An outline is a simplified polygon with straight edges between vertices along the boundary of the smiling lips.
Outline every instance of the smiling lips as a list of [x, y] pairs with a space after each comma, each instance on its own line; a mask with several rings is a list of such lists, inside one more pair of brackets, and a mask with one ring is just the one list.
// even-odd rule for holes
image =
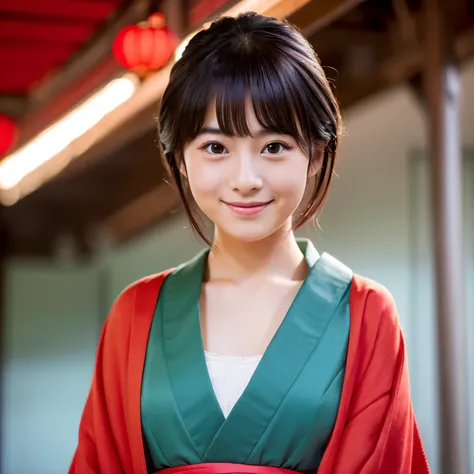
[[223, 201], [232, 211], [239, 215], [245, 216], [249, 216], [257, 214], [267, 207], [273, 201], [261, 202], [246, 202], [248, 203], [240, 202], [227, 202]]

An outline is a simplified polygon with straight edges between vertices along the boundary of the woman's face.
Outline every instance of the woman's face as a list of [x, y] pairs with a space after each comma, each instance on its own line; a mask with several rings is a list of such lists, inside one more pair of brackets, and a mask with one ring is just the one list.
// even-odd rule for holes
[[217, 233], [224, 233], [235, 239], [247, 242], [255, 242], [266, 238], [285, 227], [291, 228], [291, 217], [303, 198], [308, 176], [308, 158], [293, 137], [276, 133], [263, 129], [256, 119], [252, 106], [248, 105], [246, 112], [247, 123], [252, 135], [247, 137], [235, 137], [225, 136], [219, 129], [214, 106], [209, 110], [201, 133], [184, 148], [185, 173], [187, 177], [193, 197], [201, 210], [215, 224]]

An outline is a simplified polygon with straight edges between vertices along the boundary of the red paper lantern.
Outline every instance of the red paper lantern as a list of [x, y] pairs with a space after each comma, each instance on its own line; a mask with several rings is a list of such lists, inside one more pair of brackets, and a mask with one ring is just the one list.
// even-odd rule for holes
[[0, 114], [0, 156], [6, 153], [10, 149], [14, 142], [17, 134], [17, 129], [15, 121], [10, 117], [4, 114]]
[[165, 17], [160, 13], [155, 13], [150, 16], [146, 22], [128, 26], [122, 29], [118, 34], [113, 43], [113, 53], [118, 62], [124, 67], [141, 75], [146, 74], [151, 71], [156, 71], [168, 63], [178, 43], [178, 40], [175, 34], [165, 26]]

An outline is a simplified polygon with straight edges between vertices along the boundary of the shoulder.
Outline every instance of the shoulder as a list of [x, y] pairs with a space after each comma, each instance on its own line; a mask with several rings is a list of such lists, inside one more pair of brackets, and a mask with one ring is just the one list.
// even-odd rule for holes
[[161, 286], [166, 277], [174, 270], [169, 268], [168, 270], [142, 278], [132, 283], [121, 292], [114, 302], [107, 317], [106, 324], [109, 328], [114, 330], [118, 328], [122, 330], [130, 326], [133, 319], [136, 315], [136, 308], [138, 304], [146, 308], [148, 305], [152, 313], [154, 308]]
[[396, 305], [393, 296], [387, 288], [381, 284], [368, 278], [355, 274], [354, 273], [352, 281], [351, 294], [351, 299], [356, 303], [363, 306], [366, 310], [368, 309], [384, 311], [389, 310], [396, 310]]
[[130, 294], [136, 296], [139, 292], [141, 296], [143, 293], [154, 292], [159, 290], [163, 282], [168, 275], [173, 272], [174, 269], [169, 269], [162, 272], [146, 276], [134, 282], [124, 289], [118, 298], [130, 298]]
[[372, 346], [379, 345], [385, 345], [388, 352], [392, 348], [394, 352], [398, 352], [399, 347], [402, 335], [395, 301], [392, 295], [386, 287], [375, 281], [355, 274], [352, 281], [350, 300], [351, 324], [351, 331], [361, 344]]
[[128, 307], [131, 303], [135, 301], [138, 293], [141, 296], [150, 292], [158, 291], [167, 275], [171, 273], [174, 270], [170, 269], [159, 273], [150, 275], [137, 280], [129, 285], [122, 291], [114, 302], [114, 306], [119, 307], [125, 306]]

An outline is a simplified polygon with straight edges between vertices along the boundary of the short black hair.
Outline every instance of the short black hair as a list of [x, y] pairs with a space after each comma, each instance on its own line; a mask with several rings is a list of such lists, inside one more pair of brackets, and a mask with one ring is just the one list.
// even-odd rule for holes
[[182, 56], [172, 67], [169, 83], [162, 98], [159, 114], [159, 139], [168, 171], [178, 190], [186, 212], [194, 229], [206, 243], [210, 243], [197, 221], [197, 210], [184, 177], [180, 171], [184, 147], [197, 136], [203, 126], [210, 105], [215, 101], [218, 124], [223, 133], [233, 136], [250, 136], [246, 120], [245, 110], [246, 101], [250, 99], [257, 119], [262, 126], [294, 137], [312, 162], [315, 157], [316, 147], [324, 147], [321, 168], [314, 180], [312, 193], [301, 213], [294, 217], [293, 227], [297, 228], [318, 215], [327, 197], [329, 185], [333, 172], [338, 141], [342, 126], [339, 107], [319, 60], [312, 47], [299, 31], [287, 22], [249, 12], [235, 17], [223, 17], [212, 23], [209, 28], [199, 32], [189, 42]]

